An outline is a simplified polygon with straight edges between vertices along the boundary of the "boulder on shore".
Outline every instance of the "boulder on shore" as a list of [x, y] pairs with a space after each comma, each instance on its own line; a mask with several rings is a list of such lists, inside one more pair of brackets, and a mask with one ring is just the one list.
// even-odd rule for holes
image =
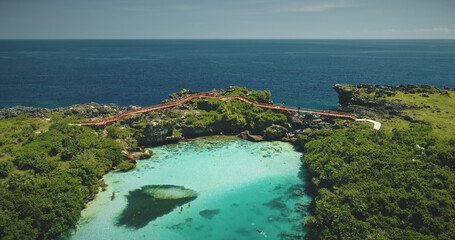
[[255, 142], [263, 141], [263, 136], [257, 135], [251, 135], [248, 130], [244, 130], [246, 131], [241, 132], [238, 136], [243, 139]]
[[126, 156], [128, 159], [133, 160], [140, 160], [150, 158], [152, 154], [150, 153], [149, 149], [145, 149], [143, 152], [139, 152], [127, 153]]

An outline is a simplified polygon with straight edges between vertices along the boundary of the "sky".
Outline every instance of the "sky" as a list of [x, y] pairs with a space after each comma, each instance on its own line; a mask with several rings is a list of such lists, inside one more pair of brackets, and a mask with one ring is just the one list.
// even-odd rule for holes
[[0, 39], [429, 39], [455, 39], [455, 0], [0, 0]]

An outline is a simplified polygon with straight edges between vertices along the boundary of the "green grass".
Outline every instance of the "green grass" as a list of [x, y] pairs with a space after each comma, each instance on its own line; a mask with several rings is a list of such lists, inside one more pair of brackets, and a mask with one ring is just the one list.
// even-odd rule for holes
[[45, 119], [37, 118], [31, 118], [21, 115], [16, 117], [7, 119], [0, 120], [0, 153], [4, 154], [0, 157], [0, 161], [5, 161], [11, 158], [10, 153], [22, 146], [22, 144], [25, 140], [31, 136], [39, 134], [48, 130], [51, 123]]
[[[442, 138], [446, 139], [455, 137], [455, 92], [451, 91], [447, 91], [448, 95], [444, 95], [439, 93], [426, 93], [430, 97], [425, 97], [420, 93], [410, 93], [406, 94], [401, 92], [392, 97], [387, 97], [387, 99], [400, 102], [410, 106], [414, 106], [414, 108], [403, 111], [403, 114], [407, 115], [415, 120], [428, 122], [432, 125], [434, 133]], [[390, 120], [385, 118], [381, 119], [385, 130], [390, 130], [394, 128], [401, 129], [405, 129], [409, 128], [409, 122], [406, 121], [400, 118], [395, 117]]]
[[222, 95], [226, 97], [241, 96], [245, 97], [255, 102], [266, 103], [271, 103], [271, 92], [267, 90], [263, 91], [256, 91], [252, 90], [242, 87], [234, 86], [233, 88], [234, 90], [230, 92], [226, 92]]
[[[407, 90], [407, 92], [403, 92], [384, 89], [376, 89], [358, 88], [354, 86], [345, 86], [344, 89], [352, 92], [357, 96], [378, 101], [382, 100], [395, 102], [405, 104], [412, 108], [403, 111], [402, 114], [408, 116], [414, 120], [427, 122], [431, 124], [435, 134], [444, 139], [455, 138], [455, 91], [440, 90], [432, 86], [427, 88], [419, 87]], [[394, 129], [399, 129], [404, 130], [409, 129], [410, 122], [400, 117], [385, 115], [387, 116], [379, 116], [374, 119], [382, 123], [382, 129], [389, 133]]]
[[182, 133], [178, 130], [174, 128], [173, 131], [172, 137], [173, 136], [174, 137], [178, 137], [178, 138], [182, 137]]
[[389, 119], [389, 116], [385, 117], [377, 117], [376, 120], [377, 121], [381, 122], [381, 129], [387, 132], [392, 132], [393, 129], [403, 129], [401, 130], [409, 129], [410, 122], [403, 119], [399, 117], [394, 116]]

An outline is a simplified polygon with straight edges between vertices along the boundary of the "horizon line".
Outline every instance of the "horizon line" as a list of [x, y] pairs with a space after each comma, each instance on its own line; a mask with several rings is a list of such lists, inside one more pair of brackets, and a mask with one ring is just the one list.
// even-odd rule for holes
[[455, 38], [0, 38], [0, 42], [2, 40], [455, 40]]

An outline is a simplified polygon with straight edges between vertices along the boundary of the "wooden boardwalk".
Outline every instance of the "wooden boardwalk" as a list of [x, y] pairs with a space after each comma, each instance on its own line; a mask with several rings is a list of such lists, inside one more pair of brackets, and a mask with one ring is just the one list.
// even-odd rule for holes
[[194, 99], [201, 98], [206, 98], [217, 99], [223, 101], [237, 100], [245, 102], [264, 109], [269, 109], [288, 112], [298, 112], [308, 114], [317, 114], [324, 117], [335, 118], [340, 118], [344, 119], [357, 120], [355, 116], [351, 114], [341, 112], [329, 111], [317, 111], [305, 110], [281, 106], [271, 105], [273, 104], [256, 103], [244, 97], [239, 96], [231, 97], [218, 97], [213, 93], [196, 93], [180, 100], [175, 102], [170, 103], [166, 103], [145, 108], [142, 108], [125, 112], [111, 118], [104, 120], [97, 121], [81, 122], [81, 125], [88, 126], [105, 126], [111, 124], [120, 120], [130, 115], [147, 113], [163, 109], [171, 108], [182, 105]]

